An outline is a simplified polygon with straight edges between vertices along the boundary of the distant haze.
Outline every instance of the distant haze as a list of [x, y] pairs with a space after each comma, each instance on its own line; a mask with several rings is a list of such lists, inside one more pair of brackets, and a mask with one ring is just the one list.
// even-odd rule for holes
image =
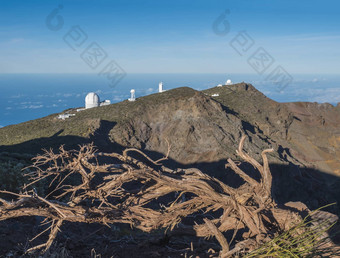
[[166, 90], [178, 87], [187, 86], [199, 90], [207, 89], [226, 82], [227, 79], [231, 79], [235, 83], [244, 81], [252, 84], [259, 90], [267, 96], [279, 102], [304, 101], [328, 102], [334, 105], [340, 101], [340, 76], [320, 75], [294, 75], [294, 79], [293, 83], [285, 88], [283, 92], [278, 91], [275, 85], [265, 80], [260, 80], [259, 75], [249, 74], [128, 74], [116, 87], [111, 88], [105, 79], [96, 75], [84, 74], [0, 74], [0, 125], [4, 126], [18, 123], [60, 112], [68, 108], [83, 107], [85, 97], [88, 92], [95, 92], [99, 95], [101, 100], [108, 99], [113, 103], [123, 101], [130, 97], [130, 90], [135, 89], [137, 98], [143, 96], [156, 93], [158, 89], [158, 82], [163, 81]]

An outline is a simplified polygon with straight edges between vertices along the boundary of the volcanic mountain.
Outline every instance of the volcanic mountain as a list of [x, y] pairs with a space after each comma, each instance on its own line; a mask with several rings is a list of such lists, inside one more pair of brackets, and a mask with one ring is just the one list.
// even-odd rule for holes
[[[37, 154], [44, 148], [58, 148], [62, 143], [67, 148], [77, 148], [78, 144], [93, 142], [99, 150], [110, 151], [122, 150], [127, 147], [133, 147], [141, 150], [156, 158], [165, 155], [170, 147], [168, 165], [200, 167], [203, 171], [228, 180], [238, 181], [224, 165], [227, 158], [237, 159], [236, 150], [242, 134], [247, 134], [249, 141], [244, 148], [254, 157], [260, 160], [260, 151], [272, 147], [275, 151], [269, 157], [274, 176], [274, 182], [277, 186], [278, 201], [297, 199], [316, 207], [324, 203], [329, 203], [337, 198], [340, 172], [340, 107], [325, 103], [324, 104], [300, 102], [292, 103], [278, 103], [268, 98], [250, 84], [240, 83], [198, 91], [185, 87], [175, 89], [139, 98], [134, 102], [125, 101], [111, 105], [94, 108], [78, 112], [74, 108], [63, 112], [76, 114], [65, 120], [58, 119], [57, 114], [15, 125], [0, 128], [0, 151]], [[289, 187], [293, 192], [286, 191]]]

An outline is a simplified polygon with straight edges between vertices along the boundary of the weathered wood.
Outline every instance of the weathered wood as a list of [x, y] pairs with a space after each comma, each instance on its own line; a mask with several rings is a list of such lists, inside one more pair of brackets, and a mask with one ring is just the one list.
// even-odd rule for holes
[[[223, 210], [223, 216], [209, 220], [205, 217], [204, 223], [193, 226], [197, 236], [208, 237], [214, 235], [221, 245], [222, 249], [222, 257], [233, 252], [222, 232], [230, 230], [248, 229], [248, 233], [245, 239], [257, 244], [260, 239], [259, 235], [267, 235], [269, 230], [281, 230], [286, 228], [287, 224], [283, 217], [285, 216], [295, 220], [299, 217], [294, 213], [277, 209], [271, 197], [272, 179], [266, 155], [271, 149], [262, 151], [263, 166], [243, 151], [243, 145], [246, 137], [242, 136], [237, 154], [258, 169], [261, 175], [261, 182], [258, 182], [243, 171], [230, 159], [228, 161], [231, 168], [244, 179], [248, 187], [242, 187], [235, 189], [218, 180], [195, 169], [172, 170], [168, 168], [159, 166], [159, 162], [167, 158], [171, 148], [163, 159], [154, 161], [138, 149], [126, 149], [122, 155], [117, 153], [97, 153], [93, 145], [81, 146], [79, 151], [67, 151], [61, 146], [58, 154], [48, 150], [42, 155], [36, 157], [32, 166], [35, 172], [29, 174], [33, 183], [50, 177], [59, 195], [53, 197], [53, 192], [44, 198], [31, 191], [23, 195], [1, 191], [15, 196], [19, 199], [11, 203], [0, 198], [0, 221], [21, 216], [42, 216], [53, 221], [50, 231], [49, 239], [45, 244], [33, 247], [29, 250], [44, 248], [48, 250], [63, 222], [79, 222], [107, 224], [120, 223], [125, 223], [147, 232], [160, 228], [174, 229], [184, 217], [201, 212], [203, 217], [210, 211]], [[168, 204], [158, 208], [146, 208], [147, 204], [172, 193], [174, 194], [174, 200]], [[77, 185], [65, 185], [65, 179], [77, 174], [83, 181]], [[131, 151], [140, 153], [150, 164], [140, 161], [128, 155]], [[121, 165], [105, 164], [99, 164], [98, 159], [102, 157], [113, 159], [113, 163]], [[136, 182], [136, 187], [132, 189], [126, 189], [125, 184]], [[191, 194], [189, 199], [184, 198], [186, 194]], [[103, 175], [102, 180], [98, 179], [98, 175]], [[269, 219], [267, 214], [274, 214]], [[235, 248], [241, 248], [237, 244]], [[62, 197], [64, 202], [59, 201]]]

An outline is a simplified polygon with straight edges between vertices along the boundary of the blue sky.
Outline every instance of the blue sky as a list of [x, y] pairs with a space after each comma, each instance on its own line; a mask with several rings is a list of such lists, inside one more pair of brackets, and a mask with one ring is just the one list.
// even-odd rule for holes
[[[92, 42], [98, 43], [107, 54], [107, 60], [113, 59], [128, 73], [256, 73], [246, 61], [258, 47], [262, 47], [274, 58], [277, 65], [282, 65], [289, 73], [320, 74], [339, 74], [340, 60], [340, 2], [335, 0], [324, 1], [306, 0], [295, 1], [289, 0], [229, 0], [219, 1], [185, 0], [159, 1], [83, 0], [57, 1], [37, 0], [2, 0], [0, 6], [0, 73], [95, 73], [99, 70], [92, 69], [80, 58], [80, 54]], [[64, 35], [76, 24], [87, 34], [88, 38], [82, 46], [74, 52], [63, 40]], [[254, 41], [252, 48], [241, 57], [229, 44], [240, 31], [246, 32]], [[57, 31], [50, 31], [46, 25], [46, 17], [60, 5], [64, 7], [57, 13], [62, 16], [63, 26]], [[225, 10], [230, 10], [224, 19], [230, 26], [230, 32], [223, 36], [215, 35], [212, 25]]]

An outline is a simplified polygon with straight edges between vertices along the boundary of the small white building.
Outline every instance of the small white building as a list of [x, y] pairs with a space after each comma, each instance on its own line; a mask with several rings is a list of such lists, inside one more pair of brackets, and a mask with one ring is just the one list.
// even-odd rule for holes
[[75, 114], [60, 114], [59, 116], [58, 114], [58, 119], [64, 120], [72, 116], [75, 116]]
[[100, 101], [100, 106], [104, 106], [112, 104], [111, 103], [111, 101], [109, 100], [105, 100], [101, 102]]

